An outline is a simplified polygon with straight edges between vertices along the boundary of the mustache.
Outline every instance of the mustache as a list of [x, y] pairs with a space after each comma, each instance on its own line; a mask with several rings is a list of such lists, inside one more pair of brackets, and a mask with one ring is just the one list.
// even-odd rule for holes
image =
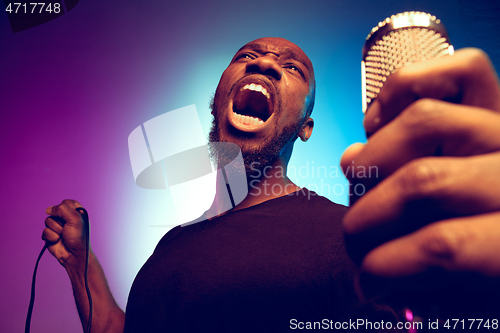
[[227, 97], [230, 97], [234, 90], [239, 84], [241, 82], [245, 80], [249, 77], [251, 76], [262, 77], [266, 79], [264, 80], [260, 79], [262, 81], [268, 85], [272, 86], [277, 96], [279, 96], [281, 92], [278, 83], [276, 79], [271, 76], [256, 72], [249, 72], [239, 79], [232, 85]]

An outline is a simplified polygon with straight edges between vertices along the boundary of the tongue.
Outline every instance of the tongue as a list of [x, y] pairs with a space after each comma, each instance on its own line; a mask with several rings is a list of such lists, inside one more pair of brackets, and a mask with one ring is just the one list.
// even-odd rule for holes
[[234, 100], [233, 106], [233, 110], [238, 114], [256, 117], [266, 121], [269, 116], [268, 114], [269, 106], [267, 98], [262, 93], [247, 89], [237, 93]]

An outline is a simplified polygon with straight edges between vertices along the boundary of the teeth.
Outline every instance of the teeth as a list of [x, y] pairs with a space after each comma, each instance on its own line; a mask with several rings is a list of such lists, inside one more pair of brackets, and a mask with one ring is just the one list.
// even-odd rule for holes
[[259, 118], [255, 117], [242, 115], [234, 112], [236, 120], [240, 123], [244, 125], [248, 125], [255, 126], [259, 125], [264, 124], [264, 121]]
[[264, 95], [269, 99], [270, 98], [270, 94], [267, 91], [262, 85], [251, 83], [252, 84], [248, 84], [243, 87], [242, 90], [249, 89], [255, 91], [260, 92]]

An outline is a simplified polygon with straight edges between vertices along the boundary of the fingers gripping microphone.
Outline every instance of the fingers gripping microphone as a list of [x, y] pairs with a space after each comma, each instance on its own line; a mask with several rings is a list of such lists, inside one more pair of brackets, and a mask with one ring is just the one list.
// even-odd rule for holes
[[[387, 18], [372, 29], [366, 40], [362, 50], [362, 108], [364, 114], [372, 102], [376, 99], [389, 76], [400, 68], [416, 62], [448, 55], [453, 55], [454, 49], [450, 42], [446, 29], [439, 19], [430, 14], [412, 11], [398, 14]], [[421, 291], [414, 293], [405, 294], [401, 292], [397, 294], [384, 294], [384, 300], [390, 302], [395, 302], [397, 308], [410, 305], [412, 310], [405, 308], [405, 316], [407, 321], [413, 321], [413, 310], [425, 317], [424, 312], [430, 319], [429, 313], [434, 314], [435, 306], [429, 306], [428, 294]], [[368, 283], [379, 292], [380, 286], [378, 278]]]
[[433, 15], [421, 12], [405, 12], [389, 17], [375, 26], [367, 37], [362, 52], [363, 56], [362, 63], [362, 101], [364, 114], [371, 102], [376, 99], [387, 78], [398, 69], [411, 63], [439, 57], [447, 54], [452, 55], [455, 51], [450, 43], [447, 32], [443, 24]]

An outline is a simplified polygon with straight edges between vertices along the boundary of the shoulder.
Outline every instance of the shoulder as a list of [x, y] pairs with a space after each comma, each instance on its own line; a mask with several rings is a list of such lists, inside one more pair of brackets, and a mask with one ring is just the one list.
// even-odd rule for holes
[[296, 201], [295, 203], [308, 209], [320, 215], [327, 215], [331, 216], [332, 214], [342, 216], [347, 212], [348, 207], [333, 202], [327, 198], [320, 195], [313, 191], [309, 191], [307, 188], [303, 188], [287, 196], [296, 198], [291, 201]]
[[176, 237], [178, 237], [182, 232], [187, 230], [187, 227], [183, 227], [182, 225], [178, 225], [167, 232], [160, 240], [157, 245], [155, 249], [155, 251], [164, 244]]

